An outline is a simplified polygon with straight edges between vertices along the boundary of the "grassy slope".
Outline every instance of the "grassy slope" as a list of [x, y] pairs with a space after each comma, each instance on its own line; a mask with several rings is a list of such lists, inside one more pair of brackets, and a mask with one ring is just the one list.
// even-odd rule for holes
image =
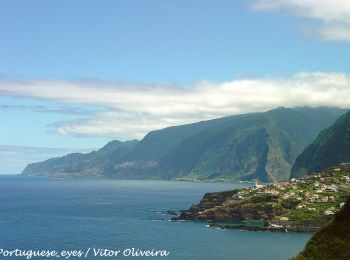
[[337, 213], [333, 221], [314, 235], [307, 244], [304, 250], [296, 257], [292, 260], [316, 259], [314, 260], [333, 260], [331, 259], [343, 260], [350, 259], [350, 197], [346, 203], [342, 210]]

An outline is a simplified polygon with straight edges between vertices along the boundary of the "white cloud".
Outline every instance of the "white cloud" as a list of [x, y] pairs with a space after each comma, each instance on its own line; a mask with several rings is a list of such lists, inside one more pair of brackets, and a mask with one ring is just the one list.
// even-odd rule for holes
[[66, 106], [56, 107], [50, 107], [39, 105], [34, 106], [32, 105], [22, 105], [4, 104], [0, 104], [0, 111], [25, 110], [41, 113], [55, 113], [59, 114], [76, 115], [85, 115], [89, 113], [93, 113], [97, 111], [95, 110], [82, 108], [78, 108]]
[[201, 82], [188, 86], [132, 85], [59, 81], [30, 81], [0, 80], [0, 95], [5, 96], [24, 97], [36, 99], [41, 99], [65, 106], [73, 105], [91, 105], [99, 107], [99, 110], [82, 114], [78, 120], [54, 122], [50, 125], [49, 131], [61, 135], [75, 135], [102, 136], [120, 139], [141, 138], [147, 132], [169, 126], [182, 124], [229, 115], [249, 112], [264, 111], [280, 106], [292, 107], [299, 106], [327, 106], [350, 107], [350, 75], [338, 73], [305, 72], [282, 78], [239, 79], [221, 83], [209, 82]]
[[253, 9], [267, 11], [277, 11], [279, 10], [286, 11], [293, 15], [306, 18], [319, 23], [315, 25], [309, 25], [310, 27], [305, 32], [310, 35], [326, 41], [335, 41], [350, 42], [350, 0], [256, 0], [252, 5]]

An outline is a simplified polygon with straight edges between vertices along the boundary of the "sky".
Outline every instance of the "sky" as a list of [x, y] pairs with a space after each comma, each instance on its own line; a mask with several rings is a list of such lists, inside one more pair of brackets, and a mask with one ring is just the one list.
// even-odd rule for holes
[[242, 113], [264, 111], [280, 106], [335, 106], [345, 108], [350, 107], [350, 38], [350, 0], [221, 0], [217, 1], [201, 0], [74, 0], [33, 0], [29, 1], [11, 0], [1, 0], [0, 5], [0, 155], [0, 173], [19, 173], [28, 162], [38, 161], [72, 152], [85, 152], [101, 147], [110, 140], [140, 139], [150, 131], [173, 125], [177, 125]]

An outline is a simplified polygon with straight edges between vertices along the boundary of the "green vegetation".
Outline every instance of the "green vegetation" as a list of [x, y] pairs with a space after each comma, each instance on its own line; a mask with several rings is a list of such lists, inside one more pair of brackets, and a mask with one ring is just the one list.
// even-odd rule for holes
[[27, 175], [34, 175], [56, 177], [99, 177], [112, 170], [115, 163], [122, 162], [127, 154], [135, 147], [138, 142], [136, 139], [132, 141], [123, 142], [115, 141], [111, 141], [102, 148], [97, 151], [94, 151], [86, 154], [76, 153], [69, 154], [65, 156], [57, 158], [52, 158], [43, 162], [30, 164], [25, 169], [22, 174]]
[[314, 139], [320, 130], [331, 125], [345, 110], [333, 108], [309, 108], [305, 107], [295, 109], [279, 108], [263, 113], [254, 113], [227, 117], [180, 126], [171, 127], [151, 132], [140, 141], [121, 142], [113, 141], [100, 150], [87, 154], [72, 154], [59, 158], [54, 158], [43, 162], [30, 164], [24, 169], [23, 174], [28, 175], [41, 175], [53, 177], [87, 177], [137, 179], [172, 179], [195, 180], [228, 180], [232, 181], [257, 179], [264, 182], [270, 182], [288, 179], [293, 162], [304, 147]]
[[322, 131], [311, 145], [307, 146], [303, 152], [298, 156], [292, 170], [291, 177], [299, 177], [315, 171], [321, 171], [333, 165], [350, 161], [350, 111], [341, 117], [330, 127]]
[[305, 248], [297, 257], [293, 258], [293, 260], [302, 260], [306, 259], [311, 260], [343, 260], [350, 259], [350, 196], [342, 209], [337, 213], [332, 221], [327, 226], [323, 228], [314, 235], [307, 244]]
[[350, 194], [350, 165], [345, 164], [332, 168], [320, 173], [316, 173], [300, 179], [293, 179], [289, 181], [280, 182], [267, 185], [257, 185], [254, 187], [236, 190], [230, 192], [216, 193], [208, 193], [198, 205], [194, 205], [188, 210], [182, 212], [180, 219], [187, 220], [195, 220], [220, 222], [225, 221], [236, 222], [257, 220], [261, 220], [265, 221], [265, 226], [270, 230], [275, 228], [279, 229], [295, 231], [312, 231], [317, 230], [326, 224], [342, 206], [346, 199]]

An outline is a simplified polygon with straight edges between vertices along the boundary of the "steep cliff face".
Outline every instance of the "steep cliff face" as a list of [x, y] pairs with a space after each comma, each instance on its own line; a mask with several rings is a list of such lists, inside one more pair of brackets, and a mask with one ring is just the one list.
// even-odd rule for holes
[[342, 116], [330, 127], [321, 132], [313, 143], [306, 147], [304, 151], [298, 156], [292, 168], [291, 177], [299, 177], [315, 171], [321, 171], [331, 166], [344, 162], [350, 162], [350, 112], [348, 112]]
[[[208, 138], [206, 144], [201, 143], [202, 138], [193, 139], [178, 150], [176, 154], [170, 154], [170, 156], [179, 157], [179, 163], [175, 165], [167, 161], [161, 163], [165, 166], [166, 171], [175, 169], [179, 172], [187, 173], [187, 177], [197, 179], [234, 179], [247, 180], [258, 179], [262, 181], [275, 181], [288, 178], [291, 165], [297, 154], [298, 149], [298, 145], [290, 139], [287, 133], [281, 129], [278, 129], [268, 117], [258, 123], [257, 125], [257, 121], [244, 127], [237, 128], [234, 126], [226, 133], [217, 130], [214, 137]], [[188, 165], [181, 164], [181, 161], [191, 163]], [[288, 148], [282, 145], [287, 144]], [[187, 158], [191, 158], [192, 162]]]
[[133, 179], [162, 179], [217, 180], [251, 180], [256, 179], [267, 182], [288, 179], [291, 166], [297, 156], [307, 144], [311, 142], [322, 128], [331, 124], [336, 120], [337, 116], [344, 112], [342, 109], [324, 108], [315, 109], [307, 108], [289, 109], [285, 108], [279, 108], [263, 113], [254, 113], [227, 117], [185, 125], [171, 127], [151, 132], [140, 141], [122, 142], [115, 141], [108, 145], [111, 149], [103, 148], [98, 151], [87, 154], [73, 154], [29, 165], [22, 174], [31, 175], [64, 176], [79, 177], [99, 177]]

